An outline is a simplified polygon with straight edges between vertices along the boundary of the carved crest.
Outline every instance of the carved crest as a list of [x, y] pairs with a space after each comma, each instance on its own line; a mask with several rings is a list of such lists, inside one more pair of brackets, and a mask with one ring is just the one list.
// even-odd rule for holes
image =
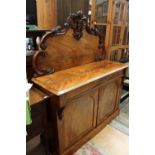
[[45, 51], [46, 49], [47, 48], [45, 43], [48, 37], [52, 37], [60, 35], [64, 35], [65, 34], [65, 30], [63, 29], [59, 26], [57, 26], [57, 27], [46, 33], [40, 40], [39, 36], [36, 41], [38, 46], [38, 51], [34, 54], [33, 59], [32, 65], [34, 70], [35, 70], [35, 76], [37, 76], [49, 74], [54, 72], [54, 68], [48, 68], [43, 70], [39, 69], [37, 62], [38, 62], [39, 57], [45, 58], [43, 57], [48, 56], [47, 52]]
[[73, 37], [78, 40], [83, 36], [83, 30], [85, 29], [86, 25], [86, 19], [87, 19], [85, 15], [84, 16], [82, 11], [77, 11], [77, 13], [73, 13], [68, 17], [66, 22], [64, 26], [66, 27], [64, 28], [69, 28], [69, 27], [73, 29]]
[[84, 15], [82, 11], [77, 11], [76, 13], [72, 13], [67, 19], [66, 23], [65, 23], [63, 28], [61, 28], [60, 25], [46, 33], [42, 38], [37, 40], [38, 50], [34, 55], [33, 57], [33, 61], [32, 63], [34, 71], [35, 69], [36, 76], [39, 76], [53, 73], [55, 70], [53, 66], [47, 67], [41, 69], [39, 66], [39, 62], [38, 60], [44, 59], [44, 58], [49, 56], [48, 53], [47, 51], [46, 53], [46, 40], [50, 37], [58, 36], [60, 35], [64, 35], [67, 31], [69, 28], [73, 29], [73, 37], [78, 40], [83, 36], [83, 30], [85, 30], [90, 34], [95, 35], [99, 37], [99, 45], [98, 47], [101, 54], [102, 55], [98, 54], [96, 55], [96, 59], [97, 61], [106, 59], [105, 58], [105, 53], [106, 55], [104, 43], [105, 36], [99, 30], [95, 25], [94, 28], [90, 28], [90, 27], [87, 21], [87, 17]]

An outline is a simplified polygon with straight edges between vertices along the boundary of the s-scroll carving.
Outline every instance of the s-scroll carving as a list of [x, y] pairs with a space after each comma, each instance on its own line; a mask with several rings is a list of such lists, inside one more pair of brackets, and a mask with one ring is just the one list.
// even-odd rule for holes
[[36, 42], [38, 46], [38, 51], [36, 51], [36, 52], [33, 56], [32, 65], [35, 72], [34, 76], [37, 77], [35, 76], [39, 76], [53, 73], [54, 72], [54, 68], [48, 67], [45, 69], [41, 69], [39, 66], [39, 59], [43, 59], [44, 57], [48, 57], [48, 52], [46, 50], [47, 46], [46, 45], [46, 40], [50, 37], [61, 35], [65, 34], [65, 30], [63, 29], [59, 26], [57, 26], [57, 27], [46, 33], [41, 39], [38, 37], [37, 36]]
[[97, 36], [98, 34], [99, 39], [99, 43], [98, 47], [101, 52], [101, 57], [100, 55], [98, 59], [100, 60], [104, 60], [106, 58], [106, 54], [105, 41], [105, 36], [102, 31], [101, 33], [100, 31], [95, 24], [94, 28], [96, 32]]
[[105, 41], [105, 34], [104, 36], [103, 32], [100, 31], [96, 24], [95, 23], [93, 28], [90, 28], [90, 26], [87, 22], [86, 25], [86, 31], [90, 34], [92, 34], [98, 36], [99, 40], [98, 45], [98, 47], [101, 52], [100, 51], [101, 55], [97, 55], [96, 59], [97, 61], [100, 60], [104, 60], [106, 58], [106, 54]]

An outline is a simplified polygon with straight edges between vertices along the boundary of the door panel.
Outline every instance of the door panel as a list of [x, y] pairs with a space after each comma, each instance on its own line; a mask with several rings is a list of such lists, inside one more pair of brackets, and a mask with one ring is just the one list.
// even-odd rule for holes
[[101, 87], [99, 91], [99, 102], [98, 113], [97, 124], [103, 123], [101, 122], [103, 121], [118, 108], [118, 99], [119, 99], [118, 97], [120, 93], [121, 85], [121, 78], [118, 79], [113, 81]]
[[63, 116], [62, 120], [59, 120], [58, 125], [59, 125], [58, 130], [59, 128], [59, 141], [61, 144], [60, 143], [61, 152], [65, 151], [68, 147], [72, 145], [76, 142], [87, 133], [95, 127], [96, 123], [97, 101], [98, 103], [98, 91], [96, 90], [92, 90], [94, 91], [89, 91], [88, 93], [84, 95], [67, 102], [66, 105], [66, 106], [63, 111]]

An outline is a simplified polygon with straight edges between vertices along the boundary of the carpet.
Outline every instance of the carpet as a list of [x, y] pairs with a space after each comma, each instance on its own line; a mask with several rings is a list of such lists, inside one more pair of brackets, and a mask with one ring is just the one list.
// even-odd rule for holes
[[94, 143], [90, 142], [87, 143], [82, 147], [75, 153], [72, 155], [111, 155], [105, 150], [103, 149], [105, 148], [95, 145]]
[[122, 104], [121, 102], [120, 109], [120, 113], [110, 124], [110, 126], [118, 130], [127, 135], [129, 135], [129, 99], [126, 99]]

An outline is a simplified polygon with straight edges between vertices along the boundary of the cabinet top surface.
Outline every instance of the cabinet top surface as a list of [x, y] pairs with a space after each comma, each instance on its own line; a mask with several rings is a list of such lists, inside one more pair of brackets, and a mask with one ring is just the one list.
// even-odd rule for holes
[[105, 60], [107, 61], [103, 61], [95, 62], [80, 66], [64, 70], [47, 75], [31, 79], [37, 85], [41, 87], [50, 93], [58, 96], [63, 94], [80, 87], [90, 83], [104, 77], [116, 72], [124, 69], [128, 67], [128, 64], [124, 64], [116, 62], [109, 61]]

